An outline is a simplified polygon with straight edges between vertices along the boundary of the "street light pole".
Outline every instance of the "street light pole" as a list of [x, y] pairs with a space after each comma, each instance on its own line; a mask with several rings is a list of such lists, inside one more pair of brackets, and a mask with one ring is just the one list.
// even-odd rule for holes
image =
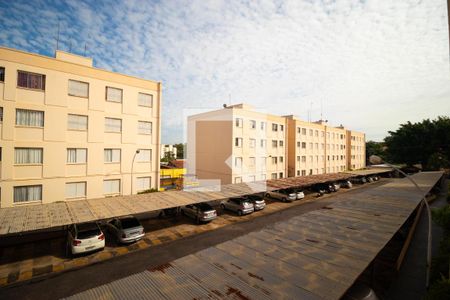
[[134, 194], [133, 193], [133, 171], [134, 163], [136, 156], [136, 155], [140, 153], [140, 151], [138, 148], [135, 152], [132, 162], [131, 169], [131, 188], [130, 195]]
[[427, 254], [427, 258], [426, 281], [426, 289], [429, 285], [430, 273], [431, 264], [432, 236], [432, 221], [431, 210], [427, 200], [426, 199], [426, 195], [421, 189], [415, 181], [407, 174], [395, 166], [391, 164], [384, 161], [379, 157], [375, 155], [371, 155], [369, 159], [371, 164], [384, 164], [389, 167], [397, 171], [406, 177], [416, 188], [422, 197], [421, 202], [422, 200], [426, 208], [428, 219], [428, 231]]

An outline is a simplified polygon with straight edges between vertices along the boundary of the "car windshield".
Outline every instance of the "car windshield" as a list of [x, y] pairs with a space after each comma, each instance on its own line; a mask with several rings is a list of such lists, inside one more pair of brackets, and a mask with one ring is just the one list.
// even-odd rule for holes
[[200, 203], [195, 205], [202, 211], [204, 211], [213, 210], [213, 209], [209, 204], [205, 203]]
[[121, 220], [122, 228], [124, 229], [136, 227], [141, 226], [139, 222], [136, 218], [126, 218]]
[[100, 235], [102, 233], [101, 232], [97, 224], [93, 223], [86, 223], [84, 224], [79, 224], [77, 227], [77, 238], [80, 239], [85, 239]]
[[248, 195], [247, 197], [249, 200], [256, 201], [262, 200], [262, 197], [255, 195]]

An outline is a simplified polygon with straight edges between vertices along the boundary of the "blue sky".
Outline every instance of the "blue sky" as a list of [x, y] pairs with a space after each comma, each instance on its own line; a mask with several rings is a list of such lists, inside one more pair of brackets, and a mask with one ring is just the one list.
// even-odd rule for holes
[[381, 140], [389, 130], [395, 130], [400, 123], [450, 114], [450, 82], [446, 0], [408, 1], [393, 0], [341, 1], [205, 1], [43, 1], [0, 0], [0, 45], [52, 56], [56, 45], [57, 27], [60, 22], [60, 49], [84, 55], [84, 43], [87, 43], [87, 56], [93, 57], [96, 67], [163, 82], [163, 117], [162, 140], [165, 144], [182, 141], [183, 110], [220, 108], [223, 103], [247, 103], [279, 115], [294, 114], [307, 121], [309, 110], [313, 120], [319, 119], [321, 113], [333, 125], [342, 124], [349, 128], [366, 132], [368, 139]]

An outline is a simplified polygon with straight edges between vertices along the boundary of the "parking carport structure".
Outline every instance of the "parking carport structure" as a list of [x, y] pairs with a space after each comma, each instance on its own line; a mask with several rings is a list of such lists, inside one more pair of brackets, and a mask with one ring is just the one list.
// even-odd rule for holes
[[[239, 237], [173, 261], [169, 263], [86, 291], [73, 296], [68, 299], [96, 299], [100, 298], [117, 299], [133, 298], [146, 299], [201, 299], [205, 298], [220, 299], [226, 298], [239, 299], [340, 299], [385, 246], [418, 206], [422, 197], [406, 178], [368, 190], [364, 195], [354, 196], [350, 195], [345, 199], [318, 210], [307, 213]], [[428, 193], [442, 177], [443, 172], [424, 172], [413, 176], [424, 193]]]
[[207, 187], [200, 187], [182, 191], [172, 191], [105, 198], [31, 205], [0, 209], [0, 235], [9, 235], [54, 228], [76, 223], [101, 220], [128, 215], [135, 215], [180, 206], [202, 202], [206, 202], [251, 194], [258, 192], [269, 191], [293, 187], [304, 188], [319, 183], [348, 179], [354, 175], [343, 173], [334, 173], [299, 177], [294, 177], [281, 179]]

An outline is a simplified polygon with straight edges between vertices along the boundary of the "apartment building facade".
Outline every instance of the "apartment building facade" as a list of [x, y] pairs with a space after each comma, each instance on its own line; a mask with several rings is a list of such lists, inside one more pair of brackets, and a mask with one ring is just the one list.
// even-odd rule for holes
[[255, 111], [250, 106], [243, 104], [238, 104], [218, 110], [195, 115], [188, 117], [187, 173], [194, 174], [200, 179], [217, 179], [222, 184], [249, 182], [260, 180], [282, 178], [287, 176], [287, 155], [286, 140], [287, 136], [286, 119], [282, 117]]
[[119, 195], [133, 194], [146, 189], [159, 187], [160, 128], [161, 83], [145, 80], [99, 69], [92, 67], [92, 59], [58, 51], [53, 58], [0, 47], [0, 134], [1, 146], [0, 176], [1, 180], [0, 207], [81, 199], [98, 198]]
[[244, 104], [238, 104], [219, 110], [198, 114], [188, 118], [188, 173], [194, 174], [200, 179], [220, 179], [222, 184], [229, 183], [249, 182], [259, 180], [342, 172], [351, 169], [365, 168], [365, 134], [348, 130], [342, 126], [336, 127], [329, 126], [326, 121], [306, 122], [292, 116], [277, 116], [254, 111], [252, 107]]
[[[316, 122], [306, 122], [292, 116], [286, 116], [288, 123], [289, 171], [288, 173], [290, 177], [339, 172], [348, 170], [365, 168], [365, 134], [345, 129], [342, 125], [338, 127], [329, 126], [326, 121], [321, 120]], [[357, 140], [353, 140], [357, 136]]]
[[170, 153], [171, 153], [176, 160], [177, 157], [177, 149], [174, 145], [168, 144], [161, 144], [160, 158], [162, 159], [167, 155]]

